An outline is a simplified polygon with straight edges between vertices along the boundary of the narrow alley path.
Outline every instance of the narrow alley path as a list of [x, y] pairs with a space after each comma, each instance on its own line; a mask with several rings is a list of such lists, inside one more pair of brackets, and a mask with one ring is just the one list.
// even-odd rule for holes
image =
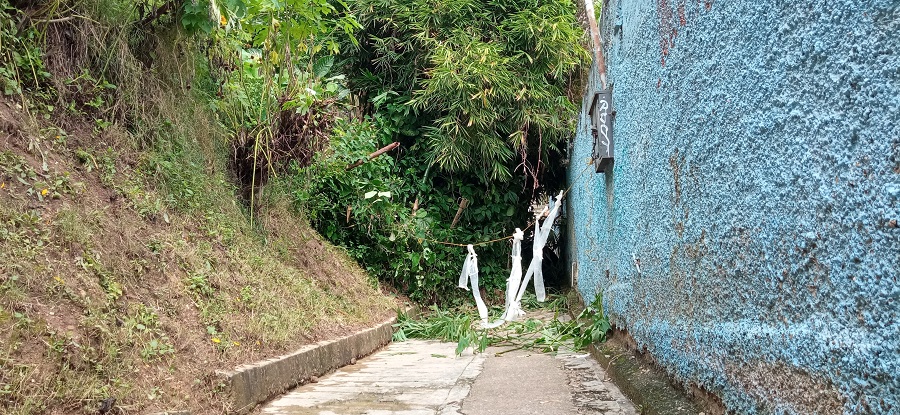
[[455, 344], [434, 341], [411, 340], [391, 344], [373, 355], [313, 383], [298, 387], [264, 406], [261, 413], [287, 415], [388, 415], [430, 415], [571, 414], [636, 414], [634, 407], [608, 379], [602, 368], [587, 355], [563, 351], [555, 355], [519, 350], [496, 356], [504, 348], [490, 348], [485, 353], [474, 355], [469, 351], [458, 357], [454, 355]]

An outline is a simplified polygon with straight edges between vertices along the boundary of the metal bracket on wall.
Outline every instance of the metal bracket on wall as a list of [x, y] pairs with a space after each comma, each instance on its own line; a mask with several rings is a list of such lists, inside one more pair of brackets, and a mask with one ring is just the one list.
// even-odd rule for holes
[[579, 271], [577, 259], [571, 263], [570, 278], [570, 287], [574, 287], [573, 288], [577, 287], [578, 277], [578, 269]]

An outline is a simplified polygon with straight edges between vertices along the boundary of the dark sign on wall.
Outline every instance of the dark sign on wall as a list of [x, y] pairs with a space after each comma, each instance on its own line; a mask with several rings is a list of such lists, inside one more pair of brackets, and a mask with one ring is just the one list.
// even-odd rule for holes
[[612, 109], [612, 93], [610, 89], [605, 89], [595, 93], [589, 112], [593, 142], [593, 149], [592, 156], [595, 166], [597, 172], [603, 172], [612, 167], [614, 150], [613, 141], [613, 124], [614, 112]]

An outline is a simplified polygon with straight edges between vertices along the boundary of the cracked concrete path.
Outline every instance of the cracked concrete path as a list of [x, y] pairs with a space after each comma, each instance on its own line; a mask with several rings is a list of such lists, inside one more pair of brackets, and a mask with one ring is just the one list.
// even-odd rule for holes
[[470, 385], [482, 370], [485, 359], [484, 354], [474, 355], [469, 351], [455, 358], [455, 344], [434, 341], [410, 340], [405, 342], [393, 343], [373, 355], [359, 361], [355, 365], [347, 366], [315, 383], [301, 386], [266, 405], [261, 412], [265, 414], [303, 415], [385, 415], [389, 414], [406, 415], [459, 414], [458, 409], [464, 397], [469, 393]]
[[455, 356], [455, 344], [420, 340], [391, 344], [375, 354], [325, 377], [318, 382], [301, 386], [270, 402], [262, 408], [262, 414], [299, 415], [442, 415], [582, 414], [637, 415], [633, 406], [609, 380], [602, 368], [587, 355], [563, 351], [554, 355], [523, 351], [494, 355], [504, 349], [492, 348], [481, 354], [474, 355], [468, 350], [461, 356]]

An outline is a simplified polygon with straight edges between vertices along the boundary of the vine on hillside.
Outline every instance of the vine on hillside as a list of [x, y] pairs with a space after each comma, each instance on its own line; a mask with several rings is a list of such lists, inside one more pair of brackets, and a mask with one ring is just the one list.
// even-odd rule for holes
[[21, 96], [26, 93], [37, 95], [46, 84], [50, 77], [50, 73], [45, 69], [42, 57], [42, 52], [36, 41], [40, 33], [33, 27], [26, 27], [20, 30], [19, 22], [22, 17], [18, 9], [11, 6], [8, 0], [0, 0], [0, 94]]
[[268, 0], [230, 0], [217, 4], [211, 0], [184, 4], [181, 22], [186, 29], [206, 33], [230, 54], [233, 62], [221, 73], [217, 105], [223, 124], [233, 137], [233, 168], [250, 206], [252, 217], [255, 203], [254, 191], [293, 161], [301, 166], [308, 165], [314, 153], [325, 147], [331, 126], [349, 92], [343, 85], [343, 75], [333, 74], [334, 56], [341, 42], [356, 43], [351, 34], [358, 26], [355, 19], [347, 14], [343, 4], [320, 0], [307, 1], [291, 0], [283, 2]]

